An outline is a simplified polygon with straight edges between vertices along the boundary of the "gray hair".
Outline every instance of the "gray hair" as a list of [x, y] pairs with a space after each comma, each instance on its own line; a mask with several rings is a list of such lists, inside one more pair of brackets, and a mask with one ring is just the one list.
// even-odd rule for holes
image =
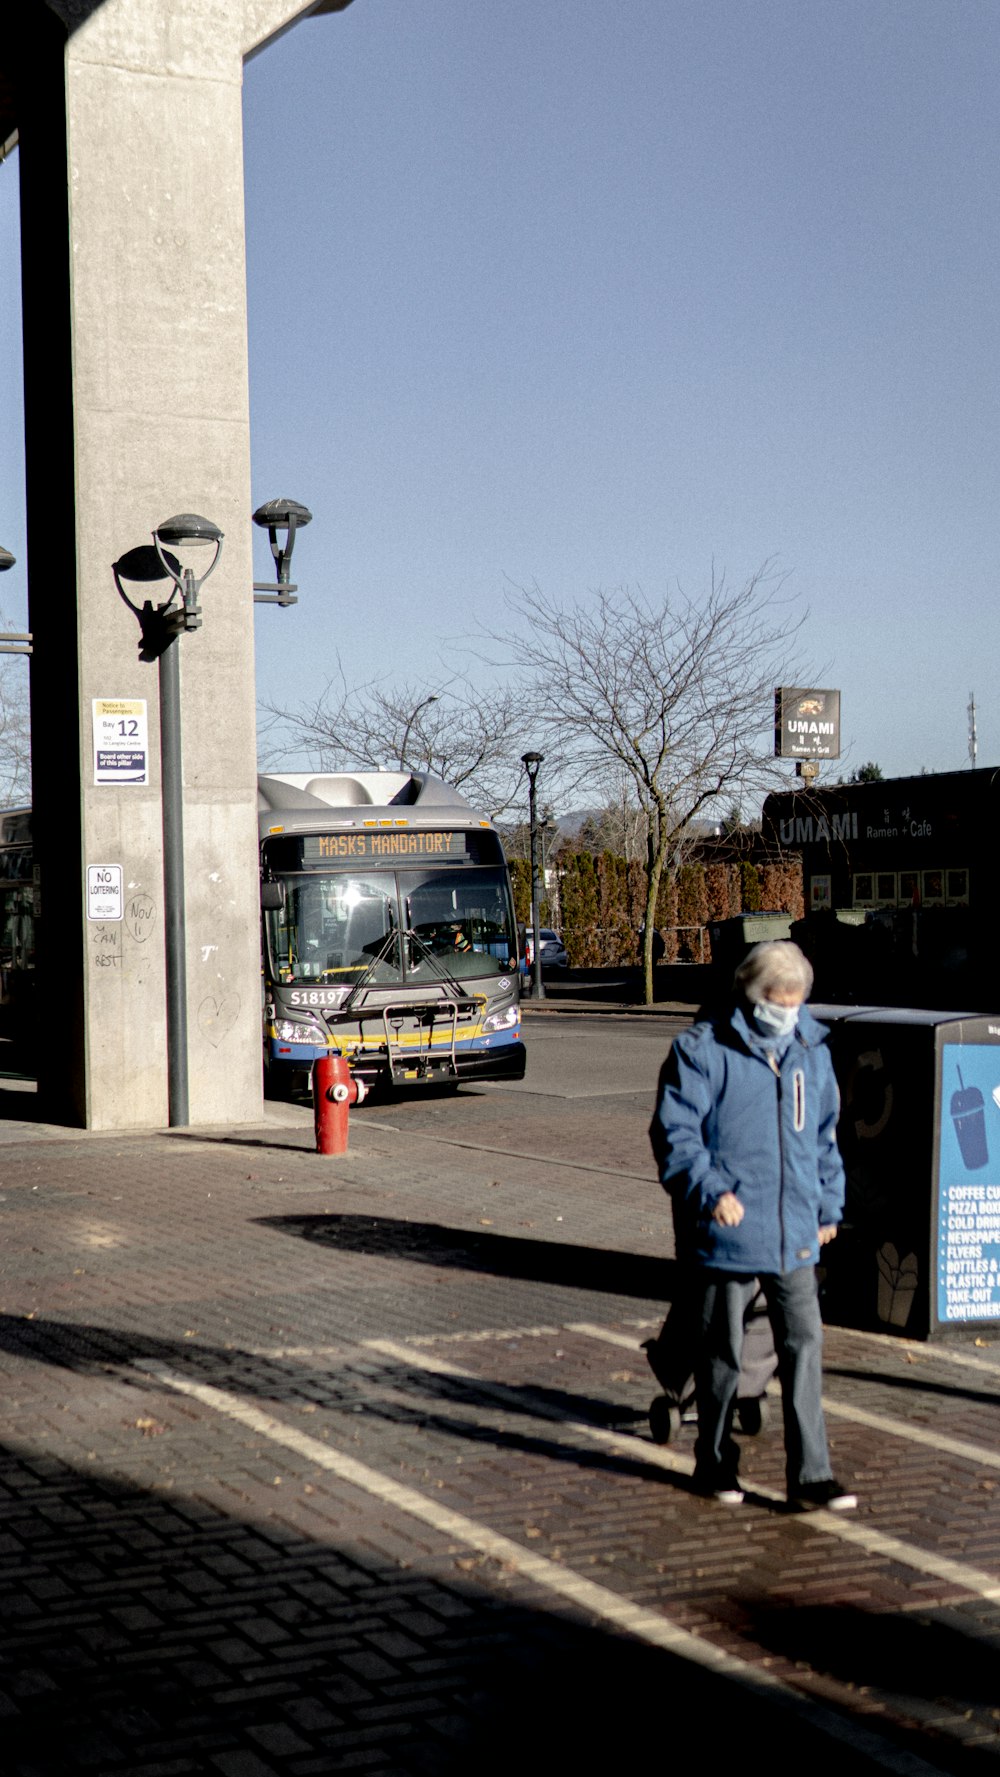
[[807, 999], [813, 985], [814, 973], [811, 965], [798, 945], [788, 940], [773, 940], [756, 944], [735, 971], [734, 984], [752, 1004], [764, 1000], [770, 990], [791, 991], [801, 994], [803, 1000]]

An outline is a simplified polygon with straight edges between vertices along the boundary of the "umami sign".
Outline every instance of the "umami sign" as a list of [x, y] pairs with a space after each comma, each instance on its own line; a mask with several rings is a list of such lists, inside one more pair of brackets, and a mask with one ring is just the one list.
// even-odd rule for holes
[[791, 687], [783, 687], [775, 690], [775, 757], [783, 758], [818, 760], [839, 758], [840, 754], [840, 691], [832, 689]]

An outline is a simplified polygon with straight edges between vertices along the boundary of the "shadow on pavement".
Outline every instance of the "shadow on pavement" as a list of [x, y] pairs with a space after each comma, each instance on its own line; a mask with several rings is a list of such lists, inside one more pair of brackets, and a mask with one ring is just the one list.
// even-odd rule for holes
[[[729, 1686], [666, 1653], [503, 1597], [508, 1581], [496, 1563], [477, 1557], [454, 1561], [454, 1581], [310, 1538], [274, 1517], [257, 1523], [80, 1471], [49, 1458], [26, 1459], [0, 1449], [3, 1549], [0, 1565], [0, 1682], [4, 1696], [3, 1777], [120, 1777], [149, 1770], [183, 1773], [333, 1771], [359, 1762], [404, 1775], [533, 1772], [613, 1766], [620, 1747], [623, 1696], [629, 1695], [629, 1734], [652, 1746], [665, 1707], [719, 1711]], [[811, 1770], [834, 1770], [827, 1741], [789, 1723]], [[776, 1734], [772, 1710], [750, 1698], [741, 1707], [741, 1733]], [[725, 1752], [726, 1729], [712, 1736]]]
[[[3, 1542], [0, 1563], [0, 1681], [4, 1698], [3, 1777], [131, 1777], [137, 1773], [199, 1774], [334, 1771], [360, 1765], [404, 1777], [491, 1777], [621, 1769], [625, 1743], [674, 1768], [689, 1734], [710, 1728], [712, 1762], [730, 1767], [760, 1745], [777, 1768], [808, 1770], [811, 1777], [873, 1776], [884, 1769], [757, 1694], [669, 1652], [576, 1619], [569, 1606], [529, 1605], [509, 1597], [511, 1579], [496, 1560], [466, 1552], [381, 1562], [353, 1545], [308, 1535], [297, 1520], [334, 1523], [339, 1501], [324, 1495], [324, 1477], [288, 1482], [280, 1510], [259, 1518], [227, 1515], [204, 1502], [87, 1473], [49, 1457], [25, 1457], [0, 1448]], [[907, 1623], [853, 1612], [843, 1628], [855, 1648], [861, 1630], [883, 1670], [903, 1670], [914, 1653]], [[804, 1613], [791, 1606], [769, 1625], [803, 1659], [810, 1644], [798, 1639]], [[962, 1700], [971, 1690], [945, 1632], [934, 1647], [949, 1650], [947, 1673]], [[929, 1736], [913, 1732], [891, 1736], [909, 1751], [926, 1751]], [[963, 1770], [979, 1772], [982, 1754], [953, 1751]], [[677, 1744], [672, 1759], [662, 1751], [667, 1736]], [[898, 1636], [899, 1659], [886, 1659]]]
[[[355, 1353], [348, 1348], [334, 1369], [291, 1356], [281, 1357], [128, 1333], [77, 1323], [65, 1323], [0, 1315], [0, 1352], [73, 1372], [102, 1375], [110, 1370], [127, 1372], [118, 1379], [134, 1384], [138, 1396], [160, 1385], [141, 1366], [158, 1363], [191, 1380], [248, 1398], [299, 1409], [317, 1407], [330, 1414], [364, 1412], [373, 1418], [410, 1426], [432, 1426], [447, 1436], [540, 1451], [582, 1467], [610, 1469], [664, 1480], [664, 1473], [636, 1458], [591, 1447], [575, 1449], [558, 1442], [460, 1417], [472, 1407], [489, 1407], [553, 1423], [580, 1421], [605, 1429], [634, 1430], [647, 1416], [613, 1401], [540, 1385], [503, 1386], [501, 1401], [490, 1395], [491, 1380], [439, 1375], [363, 1348]], [[376, 1373], [379, 1386], [393, 1394], [390, 1400], [375, 1400], [371, 1381]]]
[[331, 1247], [334, 1251], [400, 1260], [517, 1280], [595, 1291], [612, 1296], [627, 1296], [661, 1304], [671, 1298], [675, 1262], [616, 1250], [468, 1230], [431, 1223], [350, 1214], [312, 1215], [260, 1217], [257, 1224]]
[[877, 1614], [847, 1605], [803, 1605], [792, 1611], [740, 1600], [745, 1624], [755, 1641], [776, 1655], [807, 1662], [814, 1670], [842, 1681], [856, 1681], [859, 1670], [866, 1674], [864, 1682], [874, 1690], [923, 1703], [941, 1700], [941, 1714], [996, 1704], [998, 1692], [996, 1646], [973, 1639], [931, 1616]]
[[[395, 1565], [333, 1535], [346, 1507], [342, 1481], [285, 1452], [281, 1498], [254, 1522], [253, 1509], [272, 1487], [276, 1453], [249, 1438], [228, 1452], [225, 1438], [193, 1446], [190, 1405], [158, 1396], [152, 1439], [129, 1458], [149, 1472], [150, 1488], [0, 1445], [0, 1673], [4, 1777], [115, 1777], [338, 1770], [358, 1761], [400, 1777], [483, 1777], [620, 1768], [624, 1744], [661, 1749], [667, 1721], [681, 1750], [684, 1724], [711, 1722], [712, 1763], [743, 1757], [758, 1735], [780, 1767], [808, 1768], [811, 1777], [872, 1777], [875, 1765], [731, 1680], [600, 1626], [584, 1626], [568, 1604], [514, 1602], [504, 1566], [465, 1548], [431, 1555], [422, 1528]], [[876, 1691], [887, 1693], [890, 1715], [915, 1699], [941, 1698], [943, 1715], [994, 1704], [995, 1653], [941, 1622], [847, 1608], [772, 1604], [741, 1595], [726, 1607], [726, 1640], [866, 1686], [865, 1723]], [[77, 1326], [0, 1317], [0, 1348], [25, 1358], [93, 1372], [150, 1357], [234, 1391], [349, 1410], [360, 1401], [371, 1407], [373, 1352], [325, 1374], [293, 1361]], [[378, 1378], [403, 1398], [375, 1409], [388, 1418], [604, 1471], [651, 1475], [639, 1459], [572, 1447], [461, 1417], [462, 1405], [483, 1395], [476, 1381], [418, 1373], [390, 1360]], [[898, 1730], [879, 1718], [878, 1733], [945, 1769], [994, 1770], [993, 1755], [940, 1738], [933, 1728]], [[516, 1410], [549, 1409], [609, 1418], [609, 1403], [540, 1388], [507, 1390]], [[184, 1493], [210, 1461], [211, 1489], [226, 1487], [239, 1516]], [[399, 1543], [383, 1505], [368, 1506]], [[138, 1404], [148, 1383], [136, 1374]]]

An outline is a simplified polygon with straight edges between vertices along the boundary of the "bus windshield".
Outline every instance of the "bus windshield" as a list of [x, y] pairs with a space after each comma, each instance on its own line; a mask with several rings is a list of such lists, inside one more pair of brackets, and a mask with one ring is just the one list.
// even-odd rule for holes
[[[516, 946], [505, 870], [476, 866], [454, 870], [354, 874], [316, 871], [284, 875], [284, 906], [268, 910], [265, 917], [272, 980], [288, 986], [322, 983], [351, 986], [365, 974], [372, 985], [393, 985], [407, 979], [414, 985], [431, 985], [443, 979], [495, 975], [516, 969]], [[400, 944], [401, 930], [407, 933], [405, 947]]]
[[431, 957], [440, 958], [447, 973], [456, 978], [497, 974], [517, 969], [516, 942], [512, 928], [505, 873], [494, 869], [476, 868], [458, 871], [401, 873], [399, 878], [408, 931], [407, 962], [409, 975], [421, 981], [435, 973]]
[[397, 982], [400, 978], [400, 954], [398, 934], [398, 907], [394, 878], [390, 875], [315, 874], [285, 877], [285, 904], [281, 909], [267, 912], [266, 921], [273, 979], [291, 985], [320, 982], [353, 984], [373, 965], [372, 982]]

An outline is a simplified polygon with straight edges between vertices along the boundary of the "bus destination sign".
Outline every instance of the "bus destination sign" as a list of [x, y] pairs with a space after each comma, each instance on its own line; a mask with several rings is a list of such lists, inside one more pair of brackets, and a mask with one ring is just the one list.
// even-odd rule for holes
[[451, 859], [466, 859], [470, 856], [467, 836], [463, 831], [397, 830], [354, 830], [302, 836], [303, 862], [313, 866], [327, 862], [336, 863], [410, 862], [420, 864]]

